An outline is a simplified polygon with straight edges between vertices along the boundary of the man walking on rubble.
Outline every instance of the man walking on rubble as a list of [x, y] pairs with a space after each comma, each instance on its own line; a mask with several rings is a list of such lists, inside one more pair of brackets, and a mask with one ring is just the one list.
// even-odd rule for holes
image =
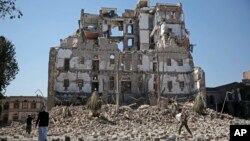
[[45, 111], [46, 107], [45, 109], [45, 105], [44, 107], [42, 107], [41, 113], [40, 111], [36, 122], [36, 128], [38, 123], [39, 123], [39, 140], [37, 141], [47, 141], [48, 123], [49, 125], [49, 113]]
[[187, 121], [188, 115], [183, 111], [182, 110], [176, 100], [177, 99], [170, 99], [170, 105], [171, 103], [170, 108], [171, 114], [180, 124], [178, 131], [179, 136], [180, 135], [182, 127], [185, 126], [185, 127], [190, 134], [191, 136], [192, 134], [187, 124]]
[[179, 113], [175, 115], [175, 117], [180, 124], [178, 131], [179, 136], [180, 135], [182, 127], [185, 126], [185, 127], [192, 137], [192, 134], [187, 124], [188, 119], [187, 121], [188, 115], [187, 114], [180, 109], [179, 109], [178, 113], [179, 111]]

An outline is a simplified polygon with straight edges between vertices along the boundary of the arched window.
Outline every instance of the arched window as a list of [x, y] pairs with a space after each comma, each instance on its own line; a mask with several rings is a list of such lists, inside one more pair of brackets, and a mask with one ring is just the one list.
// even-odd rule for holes
[[20, 103], [17, 99], [14, 103], [14, 109], [19, 109], [19, 105]]
[[133, 25], [128, 25], [127, 28], [127, 33], [129, 34], [133, 34]]
[[22, 103], [22, 109], [28, 109], [28, 101], [26, 100], [25, 99]]
[[4, 110], [8, 110], [9, 108], [9, 102], [6, 102], [4, 105]]
[[34, 109], [36, 109], [36, 101], [33, 100], [31, 104], [31, 108]]
[[128, 46], [130, 47], [134, 45], [134, 39], [133, 38], [129, 38], [128, 41]]

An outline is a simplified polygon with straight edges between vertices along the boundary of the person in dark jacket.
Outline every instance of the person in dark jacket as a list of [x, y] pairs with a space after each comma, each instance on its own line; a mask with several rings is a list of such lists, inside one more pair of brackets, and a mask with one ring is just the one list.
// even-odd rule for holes
[[32, 123], [33, 117], [32, 119], [31, 115], [28, 115], [28, 118], [26, 120], [27, 125], [26, 128], [26, 133], [30, 134], [32, 129]]
[[41, 113], [40, 111], [36, 122], [36, 128], [38, 124], [39, 127], [39, 140], [37, 141], [47, 141], [47, 136], [49, 121], [49, 113], [45, 111], [45, 107], [43, 107]]

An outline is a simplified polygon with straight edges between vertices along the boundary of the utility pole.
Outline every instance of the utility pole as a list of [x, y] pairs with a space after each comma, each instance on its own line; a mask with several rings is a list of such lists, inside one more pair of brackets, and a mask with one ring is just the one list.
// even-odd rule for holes
[[38, 88], [35, 92], [35, 94], [39, 95], [36, 93], [39, 92], [40, 92], [40, 95], [42, 99], [42, 105], [40, 106], [41, 110], [45, 105], [45, 98], [41, 90], [39, 89]]
[[232, 92], [228, 91], [227, 90], [224, 100], [223, 105], [221, 110], [221, 114], [223, 112], [226, 100], [228, 99], [228, 94], [232, 94]]
[[157, 100], [157, 105], [159, 109], [160, 107], [160, 96], [161, 98], [160, 89], [160, 78], [159, 74], [160, 76], [159, 71], [159, 58], [158, 51], [158, 47], [156, 48], [156, 52], [157, 66], [157, 97], [158, 95]]
[[119, 106], [119, 94], [120, 96], [119, 91], [119, 73], [120, 59], [120, 53], [119, 51], [118, 58], [116, 66], [116, 112], [118, 112]]

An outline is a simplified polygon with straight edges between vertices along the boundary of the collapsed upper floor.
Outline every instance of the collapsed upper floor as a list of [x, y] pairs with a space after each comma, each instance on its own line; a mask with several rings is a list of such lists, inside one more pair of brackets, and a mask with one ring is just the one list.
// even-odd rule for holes
[[154, 6], [150, 6], [149, 0], [138, 0], [137, 4], [135, 9], [126, 9], [122, 15], [119, 15], [117, 8], [111, 8], [103, 7], [99, 10], [99, 14], [86, 13], [83, 8], [81, 11], [80, 18], [78, 22], [79, 26], [77, 30], [75, 35], [71, 36], [61, 41], [61, 45], [75, 47], [80, 45], [89, 40], [96, 40], [98, 43], [98, 38], [103, 38], [107, 39], [111, 42], [117, 43], [122, 42], [122, 51], [136, 51], [141, 50], [143, 51], [152, 49], [153, 50], [157, 49], [172, 48], [183, 47], [186, 51], [191, 52], [193, 47], [189, 40], [189, 31], [185, 28], [184, 15], [181, 3], [176, 4], [162, 3], [158, 3]]

